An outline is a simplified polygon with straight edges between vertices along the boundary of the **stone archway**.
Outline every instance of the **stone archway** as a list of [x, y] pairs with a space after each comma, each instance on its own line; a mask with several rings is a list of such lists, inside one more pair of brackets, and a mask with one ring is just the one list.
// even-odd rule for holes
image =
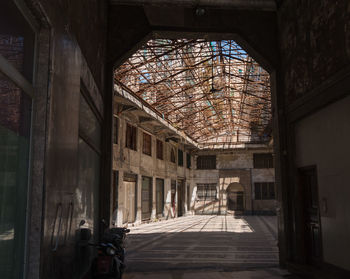
[[244, 187], [239, 183], [231, 183], [227, 188], [226, 192], [227, 196], [227, 210], [232, 211], [238, 211], [243, 212], [244, 210]]

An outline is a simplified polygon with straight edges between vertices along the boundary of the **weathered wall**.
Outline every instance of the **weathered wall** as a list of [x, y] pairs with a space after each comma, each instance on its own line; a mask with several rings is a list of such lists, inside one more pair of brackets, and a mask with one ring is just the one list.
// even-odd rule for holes
[[[269, 169], [254, 169], [253, 162], [253, 153], [268, 153], [273, 151], [269, 147], [256, 150], [245, 150], [223, 151], [198, 151], [196, 155], [216, 155], [216, 170], [201, 170], [195, 169], [194, 174], [194, 185], [198, 184], [213, 183], [217, 183], [218, 195], [218, 201], [202, 201], [195, 198], [193, 205], [195, 211], [199, 214], [219, 213], [222, 214], [226, 213], [227, 205], [227, 189], [231, 183], [238, 183], [242, 185], [244, 189], [244, 206], [246, 215], [256, 212], [263, 213], [268, 213], [275, 212], [276, 204], [276, 200], [254, 200], [254, 182], [275, 182], [275, 172], [273, 168]], [[194, 188], [194, 193], [196, 192], [196, 188]]]
[[[349, 171], [349, 164], [350, 150], [349, 146], [350, 138], [350, 98], [349, 96], [329, 106], [323, 110], [312, 115], [298, 122], [296, 126], [296, 167], [303, 167], [316, 165], [317, 169], [319, 193], [319, 199], [320, 209], [324, 260], [328, 263], [350, 270], [350, 244], [349, 240], [350, 230], [350, 206], [349, 202], [350, 192], [349, 182], [350, 178]], [[326, 202], [327, 211], [324, 210], [324, 201]]]
[[[28, 0], [28, 4], [33, 10], [34, 15], [38, 16], [38, 20], [47, 22], [47, 28], [50, 33], [50, 41], [44, 41], [39, 37], [38, 46], [40, 50], [44, 50], [42, 43], [50, 50], [48, 60], [39, 62], [46, 67], [47, 74], [40, 72], [40, 79], [49, 79], [47, 95], [42, 100], [36, 99], [44, 106], [35, 108], [40, 111], [46, 110], [47, 114], [34, 125], [46, 128], [45, 135], [41, 140], [41, 145], [45, 146], [45, 167], [34, 175], [43, 179], [44, 191], [40, 193], [44, 198], [42, 243], [36, 243], [41, 246], [40, 264], [39, 271], [31, 266], [28, 272], [28, 278], [37, 278], [40, 271], [41, 278], [69, 278], [83, 274], [88, 268], [90, 251], [76, 249], [77, 242], [76, 235], [79, 222], [83, 219], [94, 219], [98, 214], [98, 205], [93, 205], [87, 197], [91, 196], [91, 191], [81, 186], [79, 175], [82, 165], [79, 165], [79, 109], [81, 82], [85, 85], [86, 93], [100, 115], [103, 115], [103, 104], [102, 93], [104, 77], [103, 71], [105, 60], [106, 34], [102, 27], [106, 25], [106, 1], [54, 1], [46, 0], [32, 1]], [[98, 225], [89, 222], [90, 229], [95, 229]], [[57, 225], [61, 218], [62, 224], [59, 231]], [[47, 123], [43, 122], [46, 117]]]
[[[171, 180], [185, 179], [186, 184], [192, 185], [192, 181], [193, 169], [186, 168], [186, 151], [183, 145], [172, 141], [166, 142], [164, 135], [156, 135], [138, 126], [137, 119], [131, 113], [126, 116], [119, 116], [119, 123], [118, 144], [114, 144], [113, 159], [113, 169], [119, 171], [118, 205], [117, 224], [122, 226], [126, 208], [125, 199], [125, 189], [122, 178], [124, 173], [132, 173], [138, 176], [137, 190], [138, 194], [137, 206], [136, 223], [141, 223], [141, 186], [142, 176], [152, 177], [153, 181], [153, 197], [152, 206], [153, 204], [151, 219], [162, 218], [169, 218], [174, 217], [173, 212], [170, 212], [170, 203], [171, 197], [170, 193], [171, 187]], [[163, 216], [156, 216], [155, 210], [156, 206], [155, 192], [156, 186], [156, 178], [164, 179], [164, 212]], [[135, 151], [125, 147], [126, 131], [126, 122], [137, 127], [137, 150]], [[143, 132], [150, 134], [152, 138], [152, 156], [146, 155], [142, 153], [143, 136]], [[156, 158], [156, 139], [163, 141], [163, 160]], [[178, 166], [177, 148], [184, 150], [184, 156], [183, 160], [184, 166]], [[171, 148], [175, 148], [176, 163], [170, 162], [170, 154]], [[190, 210], [185, 206], [188, 215]], [[176, 202], [176, 212], [178, 205]], [[192, 156], [192, 165], [194, 164]], [[185, 199], [185, 205], [188, 202]]]
[[350, 57], [350, 5], [349, 1], [343, 0], [335, 1], [331, 0], [301, 1], [285, 0], [278, 14], [279, 22], [281, 58], [281, 63], [284, 83], [283, 90], [286, 95], [286, 102], [290, 103], [303, 96], [324, 82], [330, 77], [342, 71], [345, 67], [349, 67]]

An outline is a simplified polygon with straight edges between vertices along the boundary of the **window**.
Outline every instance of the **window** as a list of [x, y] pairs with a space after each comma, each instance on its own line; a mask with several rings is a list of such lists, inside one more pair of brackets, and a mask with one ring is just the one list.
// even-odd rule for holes
[[179, 166], [183, 166], [183, 151], [179, 149], [178, 150], [178, 164]]
[[118, 144], [118, 140], [119, 128], [119, 120], [118, 118], [114, 116], [113, 119], [113, 142], [114, 144]]
[[34, 47], [36, 35], [26, 17], [22, 15], [22, 11], [30, 12], [24, 7], [18, 8], [16, 3], [22, 1], [12, 1], [6, 0], [1, 2], [0, 15], [0, 54], [1, 58], [0, 69], [0, 213], [0, 270], [1, 278], [23, 278], [26, 261], [25, 260], [26, 244], [25, 240], [26, 232], [26, 216], [31, 204], [27, 205], [28, 183], [31, 158], [30, 156], [32, 115], [32, 101], [36, 93], [34, 89], [33, 78], [33, 71], [35, 63]]
[[128, 148], [136, 151], [137, 149], [137, 131], [136, 127], [133, 126], [129, 124], [127, 124], [126, 131], [126, 147]]
[[217, 188], [215, 183], [213, 184], [197, 184], [197, 198], [201, 200], [215, 200], [217, 196]]
[[163, 143], [162, 141], [157, 139], [156, 144], [157, 148], [156, 149], [156, 155], [158, 159], [163, 160]]
[[174, 163], [176, 163], [175, 150], [172, 146], [171, 148], [170, 155], [170, 161]]
[[147, 134], [148, 133], [143, 133], [143, 153], [147, 155], [152, 156], [152, 140], [151, 135]]
[[254, 168], [273, 168], [273, 158], [272, 153], [261, 153], [259, 154], [254, 154], [253, 157]]
[[216, 156], [214, 155], [207, 155], [205, 156], [198, 156], [197, 159], [197, 169], [216, 169]]
[[191, 155], [188, 153], [186, 153], [186, 164], [187, 168], [191, 168]]
[[275, 190], [274, 183], [272, 182], [262, 182], [258, 183], [255, 183], [255, 200], [271, 200], [275, 199]]

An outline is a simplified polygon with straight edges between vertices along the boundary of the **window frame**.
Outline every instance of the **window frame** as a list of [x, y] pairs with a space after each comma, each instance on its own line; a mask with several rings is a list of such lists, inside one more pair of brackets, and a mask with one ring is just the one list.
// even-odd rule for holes
[[265, 169], [274, 168], [273, 155], [272, 153], [254, 153], [253, 156], [253, 167], [259, 169]]
[[183, 167], [184, 163], [184, 154], [183, 150], [179, 149], [178, 150], [178, 166], [179, 166]]
[[156, 155], [157, 159], [164, 160], [164, 146], [163, 141], [162, 141], [158, 139], [156, 139]]
[[186, 167], [189, 169], [191, 169], [192, 163], [191, 165], [191, 161], [192, 157], [190, 153], [186, 152]]
[[[125, 139], [125, 147], [132, 150], [137, 151], [137, 127], [132, 125], [128, 123], [126, 123]], [[129, 138], [128, 136], [129, 134]]]
[[254, 200], [274, 200], [276, 199], [276, 195], [275, 182], [255, 182], [254, 185]]
[[[207, 201], [211, 200], [212, 201], [217, 200], [217, 192], [218, 194], [217, 188], [217, 184], [215, 183], [199, 183], [197, 184], [196, 199], [199, 200], [203, 201]], [[209, 192], [209, 196], [208, 194]]]
[[117, 116], [113, 115], [113, 144], [118, 144], [119, 138], [119, 118]]
[[212, 169], [216, 169], [216, 155], [199, 155], [197, 158], [197, 169], [204, 170]]
[[175, 147], [171, 146], [170, 153], [170, 161], [171, 163], [175, 163], [176, 165], [176, 158]]
[[[28, 145], [28, 151], [26, 161], [27, 165], [25, 167], [27, 176], [24, 183], [26, 188], [24, 194], [22, 191], [22, 196], [25, 202], [23, 214], [23, 228], [24, 236], [17, 235], [17, 228], [15, 228], [15, 234], [18, 239], [13, 248], [14, 252], [21, 241], [24, 243], [24, 247], [21, 247], [21, 252], [17, 256], [15, 267], [16, 269], [14, 276], [17, 278], [17, 273], [25, 274], [28, 267], [28, 260], [32, 254], [31, 251], [26, 249], [29, 240], [28, 236], [31, 234], [36, 235], [37, 232], [32, 229], [30, 217], [42, 217], [42, 212], [31, 212], [33, 208], [31, 201], [32, 194], [30, 190], [35, 187], [32, 182], [32, 178], [38, 176], [33, 173], [33, 164], [36, 159], [33, 150], [33, 133], [35, 134], [33, 127], [35, 124], [39, 123], [34, 117], [37, 113], [35, 109], [35, 104], [41, 96], [36, 94], [44, 90], [46, 94], [47, 89], [37, 88], [42, 83], [37, 81], [38, 66], [41, 69], [42, 63], [49, 62], [45, 59], [40, 63], [39, 59], [47, 56], [37, 52], [40, 41], [40, 34], [44, 33], [48, 30], [46, 27], [40, 28], [40, 22], [36, 19], [27, 5], [24, 1], [12, 1], [18, 11], [23, 17], [28, 28], [30, 28], [33, 33], [33, 39], [32, 60], [30, 66], [32, 69], [31, 78], [26, 77], [26, 74], [17, 69], [7, 58], [0, 53], [0, 72], [12, 83], [21, 90], [21, 94], [25, 95], [31, 102]], [[49, 46], [42, 48], [47, 50]], [[18, 218], [18, 212], [16, 212], [16, 218]], [[16, 182], [15, 188], [18, 190]], [[69, 207], [68, 212], [70, 212], [71, 207]]]
[[150, 134], [143, 132], [143, 140], [142, 153], [144, 154], [152, 157], [152, 136]]

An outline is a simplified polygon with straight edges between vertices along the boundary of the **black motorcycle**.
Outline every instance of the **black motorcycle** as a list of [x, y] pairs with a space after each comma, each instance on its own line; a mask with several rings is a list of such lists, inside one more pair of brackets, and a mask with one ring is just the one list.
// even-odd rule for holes
[[125, 257], [125, 251], [124, 242], [126, 237], [126, 233], [130, 232], [130, 230], [125, 228], [107, 228], [104, 233], [99, 244], [93, 246], [97, 246], [98, 250], [98, 255], [93, 262], [92, 271], [93, 278], [97, 279], [104, 278], [117, 279], [121, 279], [123, 273], [125, 269], [125, 265], [124, 261]]

